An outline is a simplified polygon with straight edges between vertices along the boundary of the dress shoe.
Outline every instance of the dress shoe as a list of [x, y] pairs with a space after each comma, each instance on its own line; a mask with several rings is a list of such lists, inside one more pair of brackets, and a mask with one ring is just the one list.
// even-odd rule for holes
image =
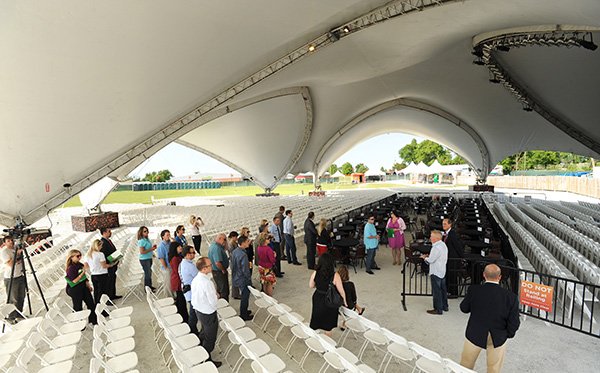
[[450, 299], [457, 299], [458, 297], [458, 295], [448, 295], [447, 298]]
[[255, 316], [249, 314], [245, 316], [240, 316], [242, 320], [243, 319], [245, 321], [249, 321], [253, 319], [254, 317]]
[[297, 261], [295, 262], [293, 262], [293, 264], [299, 266], [297, 265], [302, 265], [302, 263]]
[[381, 270], [381, 268], [379, 267], [372, 267], [373, 270]]
[[438, 312], [437, 310], [433, 309], [425, 311], [429, 314], [438, 315], [442, 315], [442, 312]]
[[233, 299], [240, 300], [241, 300], [241, 297], [233, 297]]
[[284, 275], [286, 273], [282, 271], [278, 273], [280, 273], [280, 275]]
[[121, 295], [116, 295], [113, 297], [109, 299], [113, 300], [117, 300], [123, 298]]
[[219, 368], [222, 364], [222, 362], [211, 360], [210, 361], [216, 366], [214, 367]]
[[448, 312], [450, 310], [448, 308], [444, 308], [443, 310], [444, 312]]
[[370, 271], [367, 271], [365, 272], [371, 275], [374, 275], [374, 272], [373, 272], [369, 270]]
[[281, 274], [275, 276], [278, 278], [282, 278], [285, 277]]

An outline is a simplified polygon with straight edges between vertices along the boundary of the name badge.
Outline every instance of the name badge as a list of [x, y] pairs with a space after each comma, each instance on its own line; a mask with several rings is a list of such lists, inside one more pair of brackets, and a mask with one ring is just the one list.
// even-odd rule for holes
[[444, 219], [444, 215], [443, 215], [439, 217], [442, 219]]
[[485, 251], [483, 250], [481, 250], [481, 256], [483, 257], [487, 256], [485, 254]]
[[482, 227], [477, 227], [477, 230], [481, 232], [482, 231]]
[[341, 238], [341, 236], [340, 235], [336, 235], [336, 240], [340, 240]]
[[333, 231], [334, 233], [338, 231], [337, 228], [334, 228]]
[[363, 213], [362, 212], [360, 216], [363, 217], [366, 215]]
[[378, 226], [380, 224], [377, 222], [376, 221], [375, 226]]
[[477, 223], [481, 223], [481, 220], [479, 219], [477, 219]]
[[343, 223], [339, 223], [339, 225], [337, 226], [342, 227], [343, 225]]
[[487, 238], [484, 238], [484, 243], [489, 244], [490, 242], [491, 241]]
[[474, 215], [477, 217], [479, 217], [479, 214]]
[[350, 217], [349, 222], [353, 222], [353, 218], [351, 218]]

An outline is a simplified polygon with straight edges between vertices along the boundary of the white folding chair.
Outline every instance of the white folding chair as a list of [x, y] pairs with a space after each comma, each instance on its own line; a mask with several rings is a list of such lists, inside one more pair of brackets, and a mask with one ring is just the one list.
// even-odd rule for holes
[[133, 352], [126, 353], [112, 358], [108, 358], [104, 352], [104, 347], [99, 339], [92, 342], [92, 351], [94, 356], [104, 362], [105, 367], [110, 371], [117, 373], [127, 372], [131, 370], [137, 366], [138, 360], [137, 354]]
[[458, 363], [450, 359], [444, 358], [443, 361], [444, 364], [449, 373], [476, 373], [475, 371], [468, 368], [464, 367]]
[[111, 300], [107, 294], [102, 294], [100, 299], [100, 303], [107, 306], [110, 305], [114, 307], [114, 309], [107, 311], [109, 314], [111, 318], [117, 318], [126, 316], [130, 316], [133, 312], [133, 307], [131, 306], [121, 307], [117, 307], [117, 305]]
[[[41, 335], [34, 331], [29, 337], [26, 342], [27, 347], [32, 350], [34, 355], [39, 359], [44, 366], [56, 364], [64, 361], [73, 360], [77, 351], [77, 347], [73, 345], [62, 347], [57, 347], [45, 341], [50, 349], [46, 353], [38, 351], [38, 345], [43, 340]], [[42, 354], [41, 356], [38, 352]]]
[[[30, 349], [23, 349], [19, 354], [16, 359], [16, 367], [12, 367], [10, 371], [17, 373], [22, 371], [18, 369], [21, 369], [25, 373], [29, 372], [28, 366], [31, 360], [35, 354], [34, 350]], [[38, 371], [38, 373], [67, 373], [71, 372], [73, 365], [73, 360], [66, 360], [53, 364], [47, 364]], [[44, 364], [44, 361], [41, 362]]]
[[[63, 298], [57, 298], [54, 302], [52, 306], [57, 309], [60, 313], [64, 315], [65, 319], [70, 322], [74, 322], [83, 320], [87, 320], [92, 310], [85, 309], [87, 310], [75, 311]], [[66, 308], [71, 312], [63, 312], [62, 308]]]
[[411, 363], [415, 357], [414, 353], [410, 349], [408, 343], [406, 339], [382, 327], [382, 331], [391, 342], [387, 347], [387, 350], [386, 354], [382, 360], [379, 370], [385, 365], [383, 372], [385, 373], [387, 371], [388, 367], [392, 360], [398, 361], [410, 368], [413, 369], [413, 365]]
[[413, 342], [408, 343], [410, 349], [415, 355], [417, 359], [415, 364], [415, 368], [422, 372], [429, 373], [447, 373], [442, 359], [440, 355], [432, 351]]

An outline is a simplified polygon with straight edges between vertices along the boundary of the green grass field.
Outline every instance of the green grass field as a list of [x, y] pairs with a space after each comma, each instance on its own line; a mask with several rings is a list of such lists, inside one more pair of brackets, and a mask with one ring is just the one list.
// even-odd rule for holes
[[[103, 202], [103, 204], [120, 203], [140, 203], [151, 204], [151, 195], [156, 199], [164, 199], [182, 197], [195, 197], [199, 196], [203, 197], [226, 196], [251, 196], [264, 191], [260, 188], [255, 186], [248, 186], [236, 187], [229, 186], [216, 189], [178, 190], [140, 191], [118, 191], [110, 193]], [[398, 184], [384, 183], [373, 183], [369, 184], [322, 184], [323, 190], [370, 188], [383, 188], [398, 187]], [[295, 195], [308, 194], [308, 192], [314, 190], [312, 184], [282, 184], [276, 188], [275, 192], [284, 195]], [[76, 196], [65, 203], [62, 207], [74, 207], [81, 206], [79, 198], [80, 197]]]

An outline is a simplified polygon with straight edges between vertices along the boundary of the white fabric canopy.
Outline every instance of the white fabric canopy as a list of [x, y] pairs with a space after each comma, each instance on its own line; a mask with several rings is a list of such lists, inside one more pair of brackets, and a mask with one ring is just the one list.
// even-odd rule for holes
[[[506, 88], [489, 83], [489, 70], [472, 64], [473, 37], [513, 27], [553, 25], [595, 26], [600, 18], [600, 3], [596, 0], [509, 0], [424, 2], [424, 7], [405, 7], [398, 1], [379, 12], [390, 0], [330, 0], [226, 2], [118, 1], [36, 2], [7, 0], [0, 3], [0, 44], [4, 56], [0, 61], [0, 119], [4, 138], [0, 169], [0, 222], [11, 226], [18, 216], [30, 223], [107, 175], [121, 178], [169, 142], [180, 141], [227, 164], [264, 187], [275, 187], [287, 174], [307, 170], [321, 176], [337, 158], [358, 143], [382, 133], [401, 132], [421, 136], [443, 144], [464, 157], [475, 172], [483, 176], [500, 160], [519, 151], [540, 149], [565, 151], [599, 158], [600, 133], [597, 129], [600, 52], [577, 48], [534, 46], [514, 48], [497, 56], [542, 103], [570, 123], [561, 129], [535, 112], [526, 112]], [[350, 27], [347, 35], [329, 31], [344, 25]], [[573, 135], [573, 128], [585, 134], [587, 141]], [[396, 9], [410, 10], [403, 15], [389, 16]], [[318, 47], [306, 53], [309, 44]]]
[[338, 170], [334, 173], [334, 174], [329, 177], [334, 178], [338, 178], [345, 177], [345, 175]]
[[386, 174], [380, 170], [372, 169], [370, 169], [365, 172], [365, 176], [385, 176]]
[[432, 174], [436, 174], [443, 173], [444, 171], [444, 167], [439, 163], [437, 159], [428, 167], [427, 172], [428, 175]]
[[89, 210], [93, 209], [100, 204], [109, 193], [114, 189], [118, 182], [115, 178], [111, 177], [105, 177], [97, 182], [93, 185], [83, 191], [79, 195], [80, 201], [85, 209]]

